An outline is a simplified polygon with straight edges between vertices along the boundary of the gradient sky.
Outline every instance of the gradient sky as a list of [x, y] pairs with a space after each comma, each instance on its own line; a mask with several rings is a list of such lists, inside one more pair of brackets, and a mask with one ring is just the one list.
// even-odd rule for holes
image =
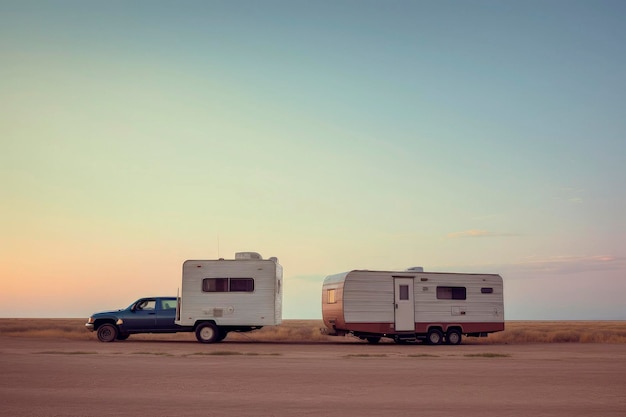
[[278, 257], [285, 272], [284, 318], [321, 318], [321, 284], [324, 276], [352, 269], [400, 269], [421, 265], [428, 271], [500, 273], [504, 278], [506, 319], [626, 319], [626, 4], [622, 1], [131, 1], [0, 1], [0, 317], [86, 317], [94, 311], [124, 307], [140, 296], [177, 294], [184, 259], [232, 258], [237, 250]]

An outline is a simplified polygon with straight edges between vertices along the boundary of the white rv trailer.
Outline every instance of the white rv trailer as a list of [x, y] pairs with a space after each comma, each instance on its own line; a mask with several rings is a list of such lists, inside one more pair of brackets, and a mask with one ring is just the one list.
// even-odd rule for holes
[[235, 254], [235, 259], [229, 260], [221, 258], [217, 260], [188, 260], [183, 263], [182, 284], [175, 324], [187, 327], [192, 326], [199, 342], [210, 343], [222, 340], [231, 331], [250, 331], [268, 325], [279, 325], [282, 320], [282, 286], [283, 274], [282, 267], [275, 256], [265, 260], [257, 252], [240, 252]]
[[449, 344], [461, 344], [462, 335], [477, 337], [504, 330], [503, 282], [501, 276], [494, 274], [479, 274], [424, 272], [420, 266], [401, 271], [382, 271], [354, 270], [326, 277], [323, 283], [322, 296], [322, 310], [325, 327], [322, 332], [331, 335], [353, 335], [375, 344], [383, 337], [391, 338], [398, 343], [410, 341], [423, 340], [430, 344], [439, 344], [444, 341]]

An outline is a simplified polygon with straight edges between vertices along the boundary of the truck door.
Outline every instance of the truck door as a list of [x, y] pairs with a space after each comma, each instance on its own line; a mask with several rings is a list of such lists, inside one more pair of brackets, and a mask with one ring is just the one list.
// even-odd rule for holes
[[414, 294], [413, 291], [414, 281], [412, 277], [394, 277], [395, 309], [395, 331], [415, 331], [415, 326]]
[[153, 330], [156, 323], [156, 299], [144, 299], [137, 302], [133, 308], [133, 316], [125, 321], [125, 327], [129, 330], [139, 331], [148, 329]]
[[160, 331], [170, 331], [178, 327], [174, 323], [176, 317], [177, 305], [177, 299], [160, 299], [157, 305], [156, 329]]

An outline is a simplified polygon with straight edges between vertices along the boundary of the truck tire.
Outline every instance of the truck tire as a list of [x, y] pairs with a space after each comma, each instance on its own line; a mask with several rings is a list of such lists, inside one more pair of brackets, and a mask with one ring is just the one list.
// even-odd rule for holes
[[455, 345], [457, 345], [461, 344], [462, 339], [462, 335], [459, 329], [449, 329], [446, 334], [446, 344]]
[[427, 339], [427, 343], [431, 345], [438, 345], [442, 343], [443, 339], [443, 334], [440, 329], [435, 328], [433, 328], [428, 331]]
[[202, 343], [213, 343], [219, 340], [220, 336], [220, 330], [215, 324], [211, 323], [201, 323], [196, 329], [195, 334], [198, 341]]
[[107, 323], [100, 326], [97, 331], [97, 335], [98, 339], [102, 342], [112, 342], [116, 340], [118, 333], [118, 331], [115, 325]]

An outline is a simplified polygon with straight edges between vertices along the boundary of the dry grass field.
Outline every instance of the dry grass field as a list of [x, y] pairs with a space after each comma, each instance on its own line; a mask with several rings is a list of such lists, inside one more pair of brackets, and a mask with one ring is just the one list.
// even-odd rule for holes
[[[464, 344], [513, 344], [546, 343], [626, 343], [626, 321], [508, 321], [505, 331], [491, 334], [486, 338], [464, 338]], [[11, 337], [42, 338], [61, 338], [77, 340], [96, 339], [95, 334], [87, 331], [84, 327], [85, 319], [38, 319], [0, 318], [0, 335]], [[330, 337], [321, 334], [319, 329], [324, 326], [321, 320], [286, 320], [279, 326], [272, 326], [248, 333], [230, 333], [226, 341], [275, 342], [295, 343], [332, 341], [337, 342], [358, 340], [351, 337]], [[169, 335], [133, 335], [130, 339], [147, 340], [195, 340], [192, 333], [182, 333]]]

